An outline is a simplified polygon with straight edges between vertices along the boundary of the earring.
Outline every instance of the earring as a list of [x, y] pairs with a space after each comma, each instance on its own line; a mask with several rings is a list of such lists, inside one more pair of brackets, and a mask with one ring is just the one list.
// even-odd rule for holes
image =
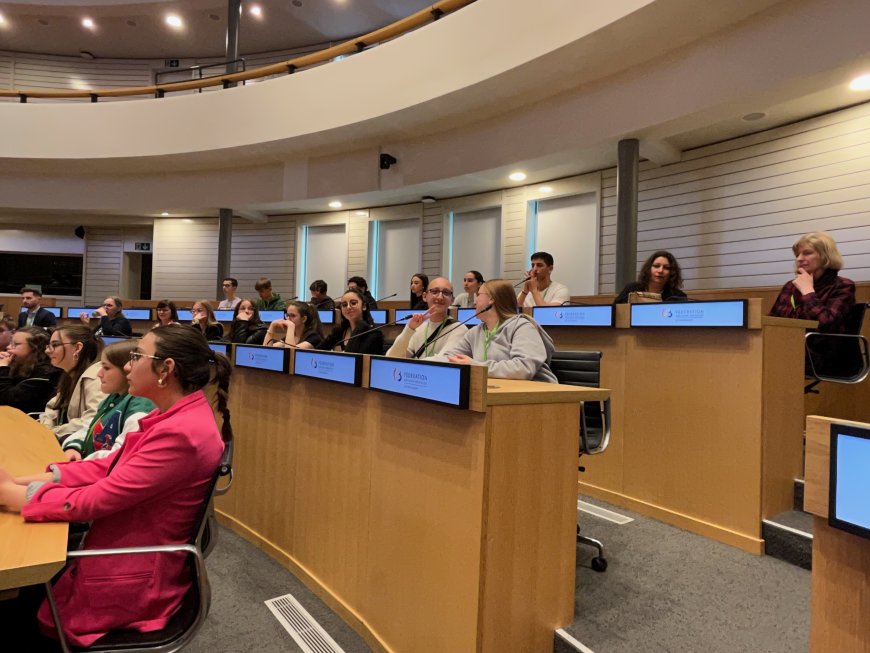
[[161, 388], [165, 387], [166, 383], [164, 378], [160, 377], [157, 381], [158, 386]]

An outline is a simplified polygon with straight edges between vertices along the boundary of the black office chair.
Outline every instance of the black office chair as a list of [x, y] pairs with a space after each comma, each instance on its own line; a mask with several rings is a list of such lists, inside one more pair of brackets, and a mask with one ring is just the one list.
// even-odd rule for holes
[[868, 303], [856, 303], [850, 310], [845, 319], [845, 332], [841, 334], [810, 332], [805, 335], [806, 351], [806, 376], [812, 380], [805, 388], [805, 393], [819, 394], [815, 387], [823, 381], [845, 384], [855, 384], [863, 382], [870, 374], [870, 352], [867, 340], [861, 333]]
[[[232, 441], [226, 445], [221, 462], [213, 477], [209, 494], [202, 507], [193, 535], [188, 544], [67, 551], [68, 559], [129, 554], [141, 554], [183, 552], [188, 553], [188, 565], [192, 583], [179, 608], [163, 630], [142, 633], [134, 630], [122, 630], [110, 632], [86, 648], [70, 647], [63, 634], [62, 625], [50, 582], [45, 583], [46, 594], [53, 620], [56, 627], [61, 648], [64, 653], [175, 653], [189, 644], [205, 620], [210, 607], [211, 592], [204, 560], [206, 547], [210, 551], [216, 540], [216, 524], [209, 524], [213, 519], [213, 497], [228, 490], [232, 481]], [[218, 479], [223, 476], [230, 476], [230, 481], [224, 488], [218, 488]]]
[[[598, 351], [555, 351], [549, 364], [551, 369], [561, 384], [565, 384], [588, 387], [600, 387], [600, 361], [602, 354]], [[610, 398], [602, 402], [582, 402], [580, 418], [580, 440], [579, 455], [595, 455], [605, 451], [609, 443], [611, 428], [611, 409]], [[598, 554], [592, 559], [591, 566], [595, 571], [604, 572], [607, 567], [607, 561], [604, 555], [604, 545], [598, 540], [582, 535], [578, 523], [577, 530], [577, 542], [595, 547]], [[586, 468], [580, 465], [577, 470], [584, 472]]]

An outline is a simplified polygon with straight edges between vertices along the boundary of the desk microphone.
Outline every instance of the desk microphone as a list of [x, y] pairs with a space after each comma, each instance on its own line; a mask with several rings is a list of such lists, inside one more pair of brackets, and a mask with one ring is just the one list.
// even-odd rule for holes
[[560, 306], [590, 306], [590, 304], [581, 302], [572, 302], [569, 300], [560, 304]]
[[284, 301], [292, 301], [297, 300], [299, 296], [297, 295], [295, 296], [294, 296]]
[[434, 343], [441, 338], [447, 335], [460, 326], [465, 324], [478, 316], [484, 312], [491, 310], [495, 304], [490, 304], [479, 311], [453, 326], [449, 329], [437, 335], [437, 337], [433, 338], [429, 341], [424, 343], [413, 355], [412, 358], [416, 359], [420, 357], [421, 353], [423, 353], [428, 346]]
[[364, 331], [350, 336], [338, 342], [337, 344], [344, 345], [351, 340], [369, 333], [373, 331], [381, 330], [391, 326], [394, 326], [406, 320], [410, 319], [413, 315], [409, 314], [400, 318], [396, 321], [373, 327]]
[[525, 283], [531, 280], [532, 278], [533, 277], [529, 276], [524, 279], [520, 281], [513, 285], [513, 288], [516, 288]]
[[398, 293], [392, 293], [394, 294], [388, 295], [388, 296], [376, 299], [375, 300], [376, 303], [396, 297]]

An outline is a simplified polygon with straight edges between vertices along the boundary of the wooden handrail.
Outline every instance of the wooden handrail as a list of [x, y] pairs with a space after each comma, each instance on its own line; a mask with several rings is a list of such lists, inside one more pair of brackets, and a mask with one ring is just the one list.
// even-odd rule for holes
[[115, 89], [75, 90], [47, 89], [26, 89], [0, 90], [0, 97], [19, 97], [23, 103], [29, 98], [61, 99], [89, 98], [94, 102], [101, 97], [119, 97], [144, 95], [161, 96], [166, 93], [201, 89], [266, 77], [284, 73], [291, 73], [297, 70], [328, 61], [338, 56], [352, 54], [360, 51], [365, 47], [393, 38], [470, 4], [476, 0], [439, 0], [432, 5], [396, 22], [340, 44], [278, 63], [240, 72], [220, 75], [203, 79]]

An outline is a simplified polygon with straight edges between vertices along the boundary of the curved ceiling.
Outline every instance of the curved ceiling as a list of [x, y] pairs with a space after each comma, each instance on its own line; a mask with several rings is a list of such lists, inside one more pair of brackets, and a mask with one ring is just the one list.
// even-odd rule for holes
[[[74, 56], [86, 51], [98, 58], [171, 59], [224, 57], [226, 50], [228, 0], [45, 0], [35, 3], [5, 0], [0, 5], [4, 19], [0, 25], [0, 47], [6, 51]], [[257, 0], [243, 3], [239, 39], [240, 55], [297, 49], [348, 39], [395, 22], [432, 4], [424, 0]], [[171, 12], [183, 20], [183, 29], [173, 29], [166, 24], [165, 16]], [[94, 20], [94, 26], [91, 30], [82, 25], [83, 18]], [[256, 5], [260, 7], [261, 17], [255, 16], [251, 10]]]

